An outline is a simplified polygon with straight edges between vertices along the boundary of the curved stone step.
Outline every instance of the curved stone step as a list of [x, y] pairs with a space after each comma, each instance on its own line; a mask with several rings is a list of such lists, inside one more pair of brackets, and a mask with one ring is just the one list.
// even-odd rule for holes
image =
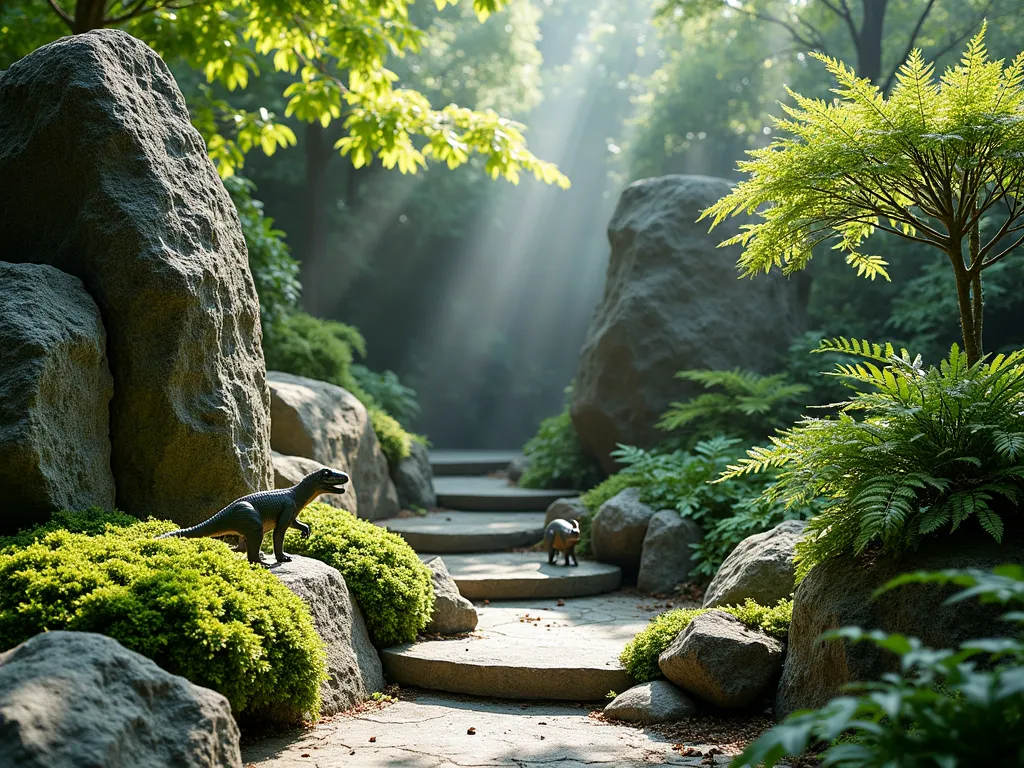
[[[596, 595], [617, 590], [621, 584], [621, 572], [620, 567], [581, 559], [578, 566], [548, 565], [546, 552], [496, 552], [479, 554], [448, 554], [442, 556], [447, 568], [463, 596], [471, 600], [516, 600], [532, 598], [566, 598]], [[423, 555], [424, 560], [432, 555]]]
[[434, 690], [501, 698], [594, 701], [603, 699], [609, 691], [621, 692], [634, 684], [617, 659], [624, 645], [649, 623], [657, 608], [639, 605], [637, 596], [617, 594], [566, 600], [562, 607], [555, 601], [525, 601], [477, 606], [480, 617], [478, 629], [469, 637], [437, 641], [424, 641], [381, 650], [381, 658], [388, 681]]
[[395, 518], [377, 521], [376, 524], [402, 536], [417, 552], [427, 552], [440, 554], [489, 552], [518, 547], [530, 547], [543, 539], [545, 514], [540, 512], [518, 513], [471, 512], [463, 511], [440, 511], [421, 517]]
[[566, 489], [550, 490], [524, 489], [509, 485], [504, 478], [463, 476], [435, 477], [434, 482], [438, 505], [445, 508], [455, 510], [475, 510], [492, 512], [503, 511], [545, 511], [552, 502], [559, 498], [577, 496], [579, 491]]
[[470, 476], [486, 475], [492, 472], [503, 470], [514, 460], [522, 457], [521, 451], [510, 449], [508, 450], [436, 450], [430, 452], [430, 463], [435, 477], [459, 475]]

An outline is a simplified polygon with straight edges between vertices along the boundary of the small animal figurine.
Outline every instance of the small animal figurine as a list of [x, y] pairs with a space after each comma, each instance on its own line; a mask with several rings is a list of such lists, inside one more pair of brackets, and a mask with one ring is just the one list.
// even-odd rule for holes
[[544, 540], [548, 553], [548, 564], [554, 564], [556, 559], [556, 551], [563, 552], [565, 557], [564, 566], [578, 566], [575, 553], [575, 547], [580, 539], [580, 526], [577, 520], [568, 521], [564, 519], [555, 519], [549, 523], [545, 531]]
[[249, 562], [266, 566], [261, 550], [262, 539], [267, 532], [273, 531], [274, 553], [278, 563], [292, 560], [283, 551], [284, 536], [289, 527], [299, 530], [303, 538], [309, 538], [311, 526], [296, 519], [301, 510], [322, 493], [345, 493], [344, 486], [351, 480], [347, 473], [325, 467], [308, 475], [291, 488], [257, 492], [237, 499], [205, 521], [192, 527], [169, 532], [157, 538], [175, 537], [192, 538], [238, 535], [244, 539], [239, 551], [246, 551]]

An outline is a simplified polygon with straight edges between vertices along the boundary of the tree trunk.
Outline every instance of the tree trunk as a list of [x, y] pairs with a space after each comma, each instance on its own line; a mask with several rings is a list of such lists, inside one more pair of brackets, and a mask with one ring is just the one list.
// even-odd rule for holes
[[[984, 300], [983, 295], [981, 270], [979, 269], [974, 275], [972, 282], [972, 310], [973, 330], [975, 342], [979, 359], [984, 354], [982, 337]], [[980, 252], [980, 223], [976, 221], [969, 233], [969, 249], [971, 269], [975, 269], [978, 264]]]
[[73, 29], [73, 34], [80, 34], [104, 27], [105, 15], [105, 6], [106, 0], [78, 0], [75, 10]]
[[858, 64], [858, 75], [870, 79], [873, 83], [882, 86], [882, 49], [884, 22], [888, 0], [862, 0], [863, 8], [863, 16], [861, 26], [855, 42], [857, 48]]
[[[958, 247], [956, 251], [950, 251], [948, 255], [952, 264], [956, 280], [958, 306], [960, 317], [965, 354], [970, 365], [979, 361], [982, 355], [979, 330], [975, 325], [975, 317], [980, 314], [982, 296], [979, 289], [972, 297], [972, 278], [967, 266], [964, 262], [962, 253]], [[980, 285], [980, 274], [977, 281]]]
[[315, 314], [320, 304], [318, 287], [321, 282], [319, 277], [326, 265], [328, 248], [327, 173], [328, 165], [332, 155], [331, 148], [323, 127], [318, 123], [311, 123], [306, 126], [304, 141], [305, 147], [305, 183], [303, 189], [304, 226], [306, 247], [301, 259], [303, 266], [303, 280], [306, 308]]

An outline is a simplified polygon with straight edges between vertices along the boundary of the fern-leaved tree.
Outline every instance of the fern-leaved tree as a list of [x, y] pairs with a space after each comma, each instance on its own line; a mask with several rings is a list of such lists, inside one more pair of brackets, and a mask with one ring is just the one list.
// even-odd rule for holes
[[[777, 266], [789, 275], [806, 267], [816, 246], [831, 240], [861, 276], [888, 278], [885, 260], [860, 252], [865, 239], [877, 229], [939, 249], [948, 257], [955, 279], [957, 301], [967, 360], [972, 365], [982, 359], [983, 296], [982, 273], [1014, 252], [1024, 241], [1024, 53], [1008, 64], [987, 59], [983, 29], [969, 44], [961, 60], [936, 81], [934, 67], [915, 49], [898, 71], [896, 84], [889, 97], [840, 61], [814, 52], [837, 81], [834, 101], [814, 100], [789, 90], [795, 106], [782, 105], [790, 119], [774, 119], [775, 127], [786, 135], [738, 164], [748, 177], [702, 215], [717, 225], [730, 215], [755, 214], [763, 220], [743, 226], [742, 231], [722, 245], [740, 243], [744, 249], [738, 264], [749, 277]], [[979, 222], [985, 216], [997, 217], [998, 226], [983, 238]]]
[[843, 554], [860, 554], [871, 548], [893, 556], [914, 547], [926, 536], [945, 530], [952, 532], [973, 519], [998, 542], [1003, 538], [1007, 522], [1016, 521], [1018, 505], [1024, 498], [1024, 350], [971, 364], [956, 344], [939, 366], [926, 367], [905, 351], [857, 340], [837, 339], [822, 343], [821, 350], [859, 356], [863, 362], [837, 365], [834, 374], [860, 390], [840, 404], [836, 417], [808, 418], [771, 439], [771, 446], [750, 448], [748, 457], [730, 466], [723, 479], [775, 469], [778, 480], [765, 491], [766, 498], [801, 508], [814, 502], [820, 505], [796, 551], [798, 577], [823, 560]]

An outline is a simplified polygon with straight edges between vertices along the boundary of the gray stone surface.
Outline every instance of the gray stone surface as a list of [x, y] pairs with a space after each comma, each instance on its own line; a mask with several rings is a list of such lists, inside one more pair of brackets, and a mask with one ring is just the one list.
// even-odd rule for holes
[[403, 517], [377, 521], [376, 524], [402, 536], [416, 551], [440, 554], [459, 553], [480, 553], [534, 545], [543, 538], [543, 513], [505, 512], [459, 512], [443, 510], [421, 516]]
[[656, 510], [639, 501], [641, 491], [637, 488], [628, 488], [611, 498], [598, 509], [591, 526], [591, 547], [595, 558], [602, 562], [620, 566], [628, 578], [635, 577], [639, 569], [645, 539], [649, 523]]
[[[309, 606], [317, 632], [324, 640], [327, 652], [328, 679], [321, 687], [322, 715], [330, 715], [348, 709], [385, 687], [380, 659], [371, 641], [365, 621], [340, 572], [320, 561], [292, 554], [290, 562], [272, 564], [269, 569], [278, 579]], [[302, 714], [284, 709], [276, 712], [260, 713], [268, 718], [291, 722], [301, 719]]]
[[544, 529], [553, 519], [562, 519], [570, 521], [577, 520], [581, 522], [590, 517], [591, 513], [583, 504], [579, 498], [575, 497], [559, 498], [551, 503], [545, 512]]
[[[274, 472], [274, 488], [289, 488], [295, 485], [308, 475], [326, 466], [314, 460], [298, 456], [289, 456], [273, 451], [272, 456], [272, 461]], [[334, 507], [351, 511], [348, 506], [357, 500], [354, 494], [343, 493], [339, 494], [323, 494], [317, 497], [317, 501], [328, 504]]]
[[695, 222], [701, 212], [729, 192], [732, 183], [720, 178], [675, 175], [636, 181], [624, 190], [607, 229], [611, 250], [604, 291], [582, 347], [570, 412], [580, 441], [611, 473], [616, 467], [610, 455], [618, 443], [650, 448], [665, 437], [654, 426], [672, 401], [683, 400], [701, 391], [700, 385], [673, 378], [678, 370], [699, 368], [769, 370], [777, 366], [777, 355], [787, 349], [791, 339], [803, 329], [803, 278], [787, 279], [776, 270], [752, 280], [739, 280], [736, 265], [741, 247], [716, 248], [720, 242], [738, 233], [743, 217], [730, 218], [709, 234], [707, 222]]
[[[446, 564], [462, 595], [472, 600], [514, 600], [528, 598], [566, 598], [600, 594], [618, 589], [623, 578], [618, 566], [583, 560], [575, 567], [548, 564], [546, 551], [502, 552], [476, 554], [445, 554]], [[427, 559], [431, 555], [420, 555]]]
[[477, 605], [480, 620], [473, 635], [455, 640], [424, 641], [381, 650], [381, 657], [389, 681], [435, 690], [503, 698], [602, 701], [609, 690], [624, 691], [634, 683], [617, 659], [624, 645], [646, 626], [659, 607], [640, 605], [634, 595], [619, 593], [560, 601], [535, 599]]
[[0, 488], [0, 534], [46, 521], [51, 513], [62, 509], [81, 510], [92, 506], [115, 507], [115, 485], [110, 466], [109, 407], [113, 385], [106, 358], [106, 337], [99, 311], [79, 280], [47, 265], [0, 263]]
[[988, 570], [1004, 563], [1024, 564], [1024, 543], [1019, 541], [997, 544], [987, 537], [962, 534], [939, 541], [929, 540], [919, 552], [903, 554], [898, 559], [876, 558], [869, 563], [850, 557], [837, 558], [815, 566], [800, 584], [795, 594], [786, 661], [775, 701], [776, 717], [783, 718], [797, 709], [818, 708], [840, 693], [841, 686], [853, 680], [867, 681], [898, 670], [897, 657], [870, 644], [835, 641], [819, 644], [816, 639], [825, 631], [848, 625], [917, 637], [932, 648], [954, 648], [966, 640], [1012, 634], [1013, 624], [998, 619], [1007, 609], [997, 605], [983, 605], [973, 599], [945, 606], [943, 602], [959, 588], [942, 588], [935, 585], [907, 585], [873, 600], [875, 590], [897, 575], [908, 572], [968, 568]]
[[513, 462], [524, 457], [518, 449], [500, 450], [442, 450], [430, 450], [430, 461], [434, 476], [460, 476], [483, 475], [504, 470]]
[[795, 571], [793, 560], [796, 543], [800, 540], [806, 521], [788, 520], [768, 531], [750, 536], [739, 543], [722, 564], [706, 590], [703, 607], [714, 607], [726, 605], [741, 605], [748, 597], [763, 606], [771, 606], [792, 595], [795, 587]]
[[240, 734], [225, 696], [163, 671], [151, 660], [127, 649], [107, 636], [90, 633], [55, 631], [40, 634], [0, 655], [0, 766], [25, 768], [241, 768]]
[[545, 511], [551, 503], [560, 498], [577, 495], [576, 491], [568, 489], [525, 489], [510, 485], [506, 478], [478, 476], [442, 476], [435, 478], [434, 483], [439, 506], [450, 509], [488, 511]]
[[602, 722], [588, 716], [592, 707], [563, 703], [502, 702], [420, 692], [414, 700], [403, 700], [383, 709], [320, 723], [310, 731], [265, 739], [245, 746], [244, 761], [258, 768], [399, 768], [553, 768], [638, 768], [642, 766], [727, 766], [730, 758], [724, 754], [706, 758], [680, 755], [670, 740], [653, 731]]
[[697, 523], [684, 517], [676, 510], [663, 510], [652, 516], [644, 539], [637, 583], [638, 588], [643, 592], [669, 594], [677, 585], [688, 580], [693, 566], [693, 551], [690, 545], [699, 543], [703, 538], [703, 531]]
[[150, 48], [122, 31], [107, 29], [62, 38], [27, 55], [5, 71], [0, 94], [0, 261], [47, 263], [81, 279], [103, 316], [114, 391], [110, 409], [111, 466], [117, 489], [117, 506], [133, 514], [169, 518], [182, 525], [197, 523], [240, 495], [271, 487], [269, 403], [257, 300], [237, 213], [209, 158], [202, 138], [190, 122], [189, 112], [169, 69]]
[[428, 449], [420, 442], [413, 440], [411, 444], [411, 453], [396, 466], [390, 468], [390, 475], [396, 489], [399, 505], [403, 509], [411, 509], [415, 507], [430, 510], [437, 506], [437, 499], [433, 484], [433, 473], [431, 468]]
[[780, 642], [761, 633], [747, 628], [735, 617], [720, 611], [712, 611], [695, 617], [659, 657], [658, 664], [665, 677], [686, 692], [721, 707], [736, 708], [747, 706], [767, 691], [768, 686], [776, 679], [783, 660], [783, 648]]
[[349, 392], [332, 384], [279, 372], [268, 372], [267, 379], [271, 394], [271, 443], [274, 450], [286, 455], [305, 457], [349, 473], [353, 490], [346, 493], [346, 509], [361, 518], [375, 520], [395, 516], [399, 510], [397, 493], [390, 477], [387, 461], [381, 449], [365, 407]]
[[458, 587], [450, 575], [441, 557], [436, 557], [426, 562], [431, 571], [435, 598], [434, 609], [430, 620], [424, 629], [424, 633], [455, 634], [474, 631], [478, 622], [478, 615], [472, 603], [460, 594]]
[[697, 708], [693, 700], [671, 683], [663, 680], [657, 680], [635, 686], [620, 694], [604, 708], [604, 715], [609, 718], [643, 725], [670, 722], [697, 715]]

